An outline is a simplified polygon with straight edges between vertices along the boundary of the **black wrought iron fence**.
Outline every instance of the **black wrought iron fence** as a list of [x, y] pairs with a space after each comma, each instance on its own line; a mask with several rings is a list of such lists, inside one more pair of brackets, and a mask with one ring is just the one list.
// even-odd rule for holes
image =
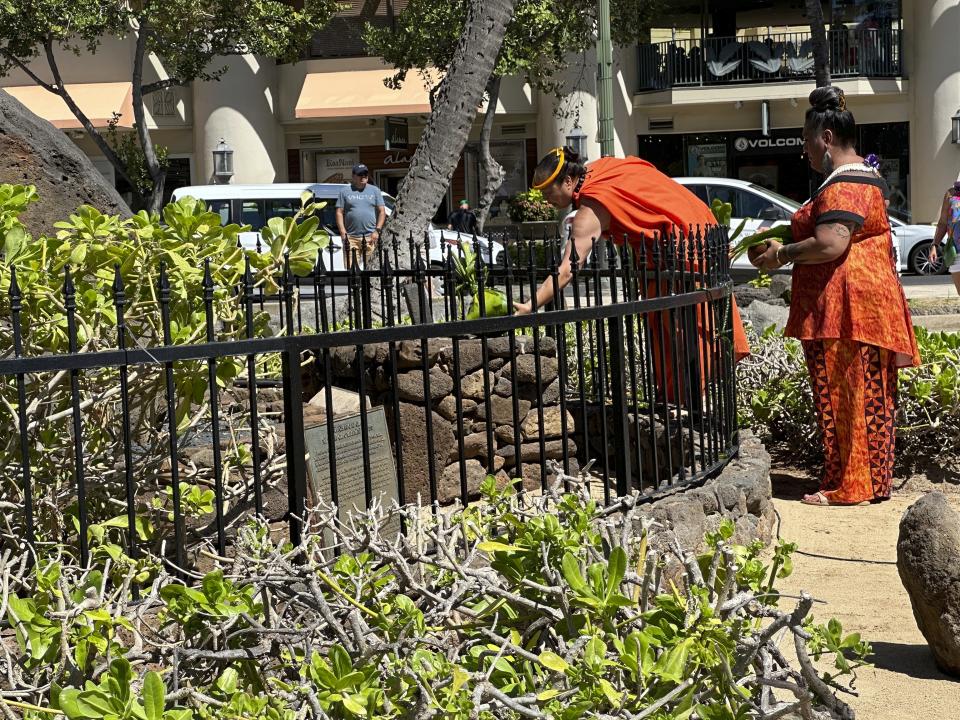
[[[583, 264], [573, 248], [571, 282], [561, 291], [561, 241], [521, 242], [489, 263], [479, 245], [445, 245], [438, 257], [413, 241], [380, 246], [368, 268], [330, 272], [322, 251], [311, 274], [296, 278], [289, 266], [273, 286], [247, 269], [238, 287], [215, 287], [208, 264], [200, 298], [183, 293], [166, 267], [157, 268], [155, 309], [162, 333], [142, 315], [127, 317], [123, 269], [118, 267], [102, 304], [85, 297], [115, 324], [115, 348], [89, 351], [89, 328], [77, 312], [77, 298], [69, 268], [64, 268], [61, 301], [67, 352], [40, 353], [31, 338], [39, 330], [22, 324], [25, 304], [38, 300], [11, 275], [5, 313], [14, 342], [0, 362], [1, 423], [18, 448], [0, 475], [7, 511], [3, 542], [66, 543], [84, 562], [114, 538], [134, 560], [146, 545], [185, 568], [198, 560], [190, 550], [202, 538], [214, 538], [219, 553], [226, 554], [237, 523], [256, 513], [299, 540], [310, 504], [323, 499], [343, 507], [421, 500], [438, 510], [455, 501], [470, 503], [487, 483], [513, 486], [520, 492], [537, 492], [562, 473], [574, 475], [592, 461], [597, 497], [606, 503], [635, 489], [651, 498], [716, 473], [737, 451], [728, 238], [722, 227], [594, 245]], [[557, 300], [526, 315], [514, 311], [514, 304], [528, 302], [544, 280], [555, 288]], [[203, 337], [186, 337], [171, 315], [180, 303], [202, 320]], [[70, 385], [65, 410], [36, 414], [63, 383]]]

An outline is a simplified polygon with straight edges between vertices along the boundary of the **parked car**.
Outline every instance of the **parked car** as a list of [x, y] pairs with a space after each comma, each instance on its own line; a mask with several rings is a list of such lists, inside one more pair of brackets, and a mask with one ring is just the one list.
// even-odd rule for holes
[[[743, 234], [751, 234], [765, 228], [789, 223], [791, 216], [800, 205], [795, 201], [758, 185], [745, 181], [725, 178], [679, 177], [674, 179], [688, 188], [709, 206], [716, 198], [733, 205], [732, 227], [737, 227], [744, 217], [748, 218]], [[889, 217], [899, 272], [907, 271], [923, 275], [943, 272], [942, 260], [931, 264], [928, 255], [935, 228], [929, 225], [909, 225], [892, 216]], [[731, 267], [748, 269], [753, 267], [744, 255], [735, 261]]]
[[[223, 223], [233, 223], [250, 226], [250, 230], [240, 233], [240, 242], [244, 248], [255, 251], [261, 238], [260, 230], [272, 217], [292, 217], [300, 209], [301, 195], [304, 191], [312, 192], [316, 200], [327, 204], [320, 210], [320, 224], [329, 234], [333, 253], [324, 252], [324, 262], [330, 262], [330, 270], [344, 270], [343, 243], [338, 231], [335, 218], [336, 200], [344, 184], [277, 183], [256, 185], [203, 185], [180, 187], [171, 194], [174, 201], [190, 196], [205, 201], [209, 210], [219, 214]], [[446, 256], [442, 248], [443, 243], [449, 248], [458, 244], [459, 234], [454, 231], [438, 228], [431, 223], [429, 227], [429, 259], [431, 263], [441, 263]], [[484, 262], [500, 260], [504, 248], [502, 244], [478, 236], [477, 240]], [[388, 217], [393, 211], [396, 199], [384, 192], [384, 200]]]

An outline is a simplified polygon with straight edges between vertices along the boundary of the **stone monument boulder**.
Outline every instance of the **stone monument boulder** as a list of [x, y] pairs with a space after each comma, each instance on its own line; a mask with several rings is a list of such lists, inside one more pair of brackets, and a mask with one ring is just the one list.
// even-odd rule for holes
[[937, 665], [946, 673], [960, 677], [960, 564], [956, 561], [960, 555], [960, 515], [952, 508], [943, 493], [935, 492], [924, 496], [908, 509], [901, 520], [897, 550], [897, 563], [899, 574], [910, 598], [915, 618], [922, 633], [930, 647]]
[[130, 211], [120, 196], [93, 165], [83, 152], [60, 130], [36, 115], [7, 93], [0, 89], [0, 157], [4, 158], [0, 166], [0, 183], [36, 185], [40, 199], [21, 218], [31, 233], [52, 232], [54, 222], [64, 220], [82, 204], [88, 204], [106, 213], [130, 216]]

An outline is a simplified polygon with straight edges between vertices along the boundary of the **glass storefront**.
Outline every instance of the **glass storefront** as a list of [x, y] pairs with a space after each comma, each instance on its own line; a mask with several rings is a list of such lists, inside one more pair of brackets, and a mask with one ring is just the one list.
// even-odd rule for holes
[[[803, 154], [802, 130], [796, 129], [773, 130], [767, 138], [758, 131], [737, 131], [676, 135], [647, 135], [638, 137], [639, 155], [670, 176], [725, 177], [745, 180], [765, 187], [800, 202], [804, 202], [821, 181], [820, 176], [811, 170]], [[880, 170], [890, 186], [890, 212], [904, 219], [909, 219], [909, 123], [865, 124], [858, 126], [858, 150], [864, 155], [874, 153], [881, 159]]]

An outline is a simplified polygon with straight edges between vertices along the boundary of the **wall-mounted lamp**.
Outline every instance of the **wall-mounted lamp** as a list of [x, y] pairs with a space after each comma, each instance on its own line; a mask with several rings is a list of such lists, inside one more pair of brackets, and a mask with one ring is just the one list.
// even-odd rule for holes
[[770, 104], [769, 100], [763, 100], [761, 103], [761, 134], [765, 137], [769, 137], [770, 133]]
[[960, 109], [951, 117], [952, 127], [951, 139], [953, 144], [960, 144]]
[[566, 144], [580, 156], [581, 162], [587, 160], [586, 147], [587, 135], [579, 126], [575, 126], [566, 137]]
[[214, 164], [214, 175], [218, 182], [228, 182], [234, 173], [234, 168], [233, 157], [234, 151], [225, 142], [222, 137], [216, 147], [212, 152]]

